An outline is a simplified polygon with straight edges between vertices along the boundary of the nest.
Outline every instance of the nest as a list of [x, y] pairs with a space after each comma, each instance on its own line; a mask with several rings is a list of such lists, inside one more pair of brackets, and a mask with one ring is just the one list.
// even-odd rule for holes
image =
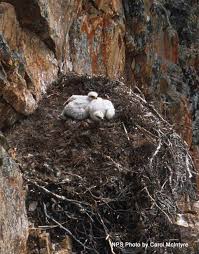
[[[175, 223], [176, 217], [180, 210], [177, 203], [184, 198], [196, 200], [195, 169], [187, 147], [181, 138], [154, 108], [152, 104], [148, 104], [141, 93], [134, 92], [119, 81], [111, 81], [102, 77], [94, 77], [70, 75], [62, 78], [51, 87], [35, 113], [30, 117], [14, 127], [8, 134], [10, 143], [14, 150], [15, 156], [21, 166], [28, 187], [27, 206], [29, 219], [35, 227], [44, 227], [50, 234], [53, 241], [58, 243], [66, 234], [72, 238], [74, 251], [82, 253], [144, 253], [144, 249], [128, 246], [124, 247], [121, 243], [162, 242], [172, 238], [180, 240], [180, 232]], [[58, 114], [62, 111], [64, 101], [73, 94], [85, 94], [93, 90], [98, 92], [101, 97], [111, 99], [116, 109], [116, 116], [114, 120], [95, 123], [89, 120], [83, 121], [77, 121], [70, 119], [64, 122], [58, 119]], [[168, 249], [166, 253], [175, 253], [176, 249]], [[146, 249], [145, 253], [154, 253], [152, 249]], [[159, 249], [157, 253], [165, 253], [163, 249]]]

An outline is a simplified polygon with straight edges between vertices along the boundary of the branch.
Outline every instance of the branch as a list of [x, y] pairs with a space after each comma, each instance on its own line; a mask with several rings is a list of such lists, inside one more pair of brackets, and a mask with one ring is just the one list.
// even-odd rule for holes
[[31, 180], [24, 177], [27, 181], [41, 189], [47, 193], [61, 200], [73, 203], [74, 204], [79, 206], [83, 205], [90, 206], [88, 203], [84, 202], [71, 199], [69, 199], [64, 196], [59, 195], [53, 192], [52, 192], [46, 188], [42, 186]]
[[44, 208], [44, 212], [47, 218], [51, 220], [55, 223], [62, 229], [70, 236], [78, 243], [83, 247], [85, 248], [83, 249], [87, 249], [95, 251], [95, 253], [99, 253], [97, 252], [93, 249], [86, 246], [74, 236], [70, 230], [65, 227], [52, 217], [49, 215], [48, 216], [46, 205], [47, 204], [43, 203]]

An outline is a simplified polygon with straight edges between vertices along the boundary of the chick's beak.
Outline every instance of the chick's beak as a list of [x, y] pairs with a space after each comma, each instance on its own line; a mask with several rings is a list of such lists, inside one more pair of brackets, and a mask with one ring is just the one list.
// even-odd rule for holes
[[96, 117], [100, 120], [104, 120], [104, 118], [99, 116]]

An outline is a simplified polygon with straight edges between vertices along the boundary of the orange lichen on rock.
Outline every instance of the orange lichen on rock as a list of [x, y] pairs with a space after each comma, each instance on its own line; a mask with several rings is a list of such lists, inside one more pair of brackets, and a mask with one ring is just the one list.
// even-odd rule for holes
[[[0, 25], [2, 32], [1, 34], [2, 46], [0, 50], [0, 60], [1, 68], [4, 74], [3, 80], [4, 86], [1, 86], [0, 93], [2, 96], [2, 103], [10, 104], [18, 113], [27, 115], [34, 112], [43, 92], [45, 91], [47, 86], [57, 77], [58, 69], [57, 61], [54, 56], [54, 55], [36, 35], [29, 31], [21, 28], [16, 16], [15, 11], [13, 6], [7, 3], [0, 3]], [[2, 110], [1, 124], [5, 123], [4, 116], [7, 110]]]
[[[73, 47], [73, 54], [72, 58], [76, 60], [73, 61], [75, 71], [78, 73], [85, 73], [85, 68], [87, 73], [91, 74], [97, 74], [106, 75], [112, 78], [115, 78], [119, 76], [123, 73], [125, 58], [124, 29], [124, 25], [123, 21], [119, 19], [114, 20], [111, 15], [106, 13], [100, 16], [97, 14], [87, 15], [83, 15], [80, 20], [80, 24], [77, 28], [76, 37], [78, 37], [78, 32], [80, 35], [80, 39], [77, 43], [75, 47]], [[77, 60], [81, 58], [79, 54], [83, 52], [86, 54], [87, 59], [85, 58], [80, 61]], [[79, 46], [81, 48], [79, 52], [78, 50]]]

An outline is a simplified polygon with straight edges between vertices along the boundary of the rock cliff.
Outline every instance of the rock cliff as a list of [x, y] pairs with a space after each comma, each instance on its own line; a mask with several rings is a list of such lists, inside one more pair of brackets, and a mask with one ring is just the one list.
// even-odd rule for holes
[[16, 163], [12, 160], [0, 144], [0, 200], [1, 204], [0, 219], [0, 253], [9, 254], [26, 254], [26, 243], [28, 236], [28, 221], [25, 206], [25, 192], [24, 187], [22, 183], [22, 176], [18, 167]]
[[195, 164], [199, 170], [199, 3], [195, 0], [103, 0], [61, 0], [57, 1], [51, 0], [6, 0], [0, 2], [0, 130], [13, 125], [17, 120], [34, 112], [50, 84], [60, 76], [72, 71], [79, 74], [102, 75], [111, 79], [117, 79], [124, 80], [129, 87], [143, 93], [148, 101], [153, 103], [156, 108], [173, 126], [186, 142], [192, 154]]
[[199, 109], [198, 82], [199, 78], [198, 67], [199, 60], [198, 51], [198, 11], [199, 7], [197, 1], [179, 0], [174, 2], [169, 0], [152, 1], [148, 0], [125, 1], [117, 0], [76, 1], [72, 0], [66, 2], [62, 0], [58, 1], [30, 0], [26, 1], [11, 0], [0, 3], [0, 32], [1, 52], [0, 57], [1, 61], [0, 74], [1, 72], [0, 109], [1, 115], [0, 126], [11, 125], [21, 115], [32, 114], [48, 85], [57, 78], [58, 73], [66, 73], [72, 70], [80, 74], [103, 75], [113, 79], [125, 78], [130, 86], [138, 86], [148, 98], [156, 101], [156, 106], [165, 117], [170, 121], [192, 149], [197, 163], [198, 163], [197, 152], [199, 143], [198, 136]]

